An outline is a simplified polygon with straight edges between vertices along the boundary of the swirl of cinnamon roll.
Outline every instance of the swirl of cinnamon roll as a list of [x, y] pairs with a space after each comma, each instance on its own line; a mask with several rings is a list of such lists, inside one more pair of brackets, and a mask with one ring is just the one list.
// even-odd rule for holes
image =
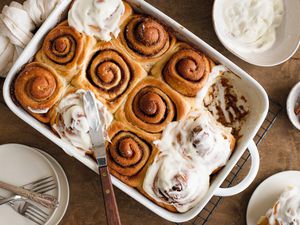
[[158, 154], [154, 161], [148, 169], [144, 180], [143, 187], [144, 191], [153, 199], [157, 202], [173, 206], [179, 212], [186, 212], [197, 204], [201, 200], [208, 190], [209, 186], [209, 174], [206, 167], [200, 164], [191, 163], [188, 159], [184, 158], [182, 154], [178, 152], [170, 150], [169, 152], [163, 151]]
[[163, 26], [155, 20], [149, 17], [139, 16], [134, 16], [129, 22], [126, 27], [125, 33], [125, 37], [128, 42], [129, 47], [140, 55], [149, 56], [157, 55], [159, 53], [163, 50], [168, 41], [168, 34]]
[[110, 43], [101, 43], [95, 48], [95, 52], [89, 63], [87, 68], [86, 73], [82, 73], [75, 77], [72, 81], [73, 85], [80, 87], [80, 88], [89, 89], [93, 91], [97, 97], [97, 98], [101, 100], [113, 111], [118, 107], [128, 92], [132, 89], [134, 85], [141, 77], [146, 76], [146, 72], [138, 65], [127, 57], [122, 51], [115, 47]]
[[14, 91], [16, 98], [23, 108], [31, 114], [37, 119], [44, 123], [48, 123], [50, 119], [48, 113], [48, 112], [59, 99], [63, 93], [65, 85], [64, 83], [54, 69], [44, 64], [40, 63], [30, 63], [25, 66], [23, 70], [19, 74], [14, 85]]
[[130, 127], [126, 126], [120, 122], [116, 122], [110, 127], [108, 132], [110, 137], [111, 142], [107, 144], [108, 160], [108, 164], [110, 168], [112, 174], [119, 178], [122, 181], [131, 186], [136, 187], [141, 184], [143, 175], [150, 160], [151, 155], [155, 153], [154, 147], [151, 143], [151, 138], [142, 132]]
[[210, 64], [208, 60], [205, 55], [190, 48], [191, 49], [181, 49], [173, 54], [166, 64], [162, 72], [162, 75], [164, 79], [172, 88], [176, 90], [180, 93], [188, 97], [195, 97], [200, 89], [206, 84], [210, 70]]
[[74, 75], [82, 64], [85, 56], [88, 49], [91, 38], [83, 34], [78, 32], [75, 28], [68, 26], [67, 22], [63, 22], [53, 29], [48, 34], [45, 38], [41, 50], [37, 53], [36, 58], [37, 61], [44, 62], [52, 66], [62, 72], [66, 77]]
[[167, 125], [169, 123], [181, 119], [186, 113], [189, 109], [185, 102], [176, 92], [172, 90], [163, 82], [159, 80], [152, 78], [146, 78], [136, 86], [134, 90], [129, 95], [124, 107], [119, 110], [116, 115], [119, 120], [122, 121], [126, 120], [133, 125], [145, 131], [153, 134], [157, 134], [163, 131], [163, 130]]
[[[79, 149], [88, 154], [92, 154], [92, 144], [89, 132], [89, 123], [85, 113], [84, 105], [89, 103], [85, 102], [83, 97], [86, 91], [81, 89], [77, 90], [73, 87], [69, 87], [66, 95], [62, 99], [57, 106], [52, 109], [50, 115], [52, 120], [50, 121], [52, 129], [65, 141], [71, 144], [75, 147]], [[112, 115], [107, 109], [100, 101], [96, 101], [99, 112], [99, 115], [101, 123], [101, 128], [106, 139], [108, 139], [106, 130], [111, 123], [113, 119]]]
[[134, 59], [139, 61], [144, 67], [148, 71], [152, 65], [156, 62], [175, 44], [176, 38], [172, 35], [168, 33], [163, 25], [156, 20], [148, 16], [142, 15], [133, 15], [127, 22], [123, 27], [120, 36], [120, 42], [121, 46], [127, 50], [127, 51]]

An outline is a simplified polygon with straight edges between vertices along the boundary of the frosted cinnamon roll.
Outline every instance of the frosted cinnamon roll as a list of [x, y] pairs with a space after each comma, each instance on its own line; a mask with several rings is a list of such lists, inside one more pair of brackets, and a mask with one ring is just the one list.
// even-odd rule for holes
[[216, 172], [226, 164], [235, 146], [235, 140], [231, 133], [231, 129], [223, 127], [222, 125], [217, 122], [209, 112], [204, 110], [202, 111], [194, 112], [190, 113], [188, 117], [178, 122], [174, 122], [169, 124], [164, 131], [161, 139], [155, 142], [160, 151], [168, 151], [168, 149], [173, 149], [193, 161], [197, 164], [201, 164], [206, 166], [210, 174]]
[[127, 50], [127, 51], [134, 59], [143, 64], [144, 68], [149, 71], [151, 66], [156, 62], [161, 59], [162, 55], [164, 54], [175, 44], [176, 40], [174, 36], [168, 33], [165, 27], [155, 19], [151, 17], [144, 15], [134, 15], [126, 21], [121, 29], [120, 38], [120, 43], [118, 41], [117, 43]]
[[141, 81], [129, 95], [123, 107], [119, 109], [116, 115], [116, 118], [121, 121], [126, 121], [131, 124], [141, 129], [154, 135], [159, 135], [163, 130], [170, 122], [179, 120], [183, 118], [186, 114], [189, 109], [189, 107], [179, 94], [178, 94], [170, 88], [163, 82], [159, 80], [152, 78], [148, 77]]
[[153, 157], [157, 151], [155, 147], [152, 143], [153, 139], [150, 135], [143, 132], [133, 127], [124, 124], [119, 122], [115, 122], [108, 130], [110, 141], [107, 145], [108, 164], [110, 168], [110, 172], [115, 176], [125, 183], [133, 187], [141, 186], [144, 176], [149, 164], [153, 159]]
[[73, 28], [68, 25], [67, 21], [60, 24], [48, 33], [43, 42], [42, 48], [36, 55], [36, 61], [43, 62], [51, 66], [57, 70], [68, 79], [71, 79], [78, 71], [81, 67], [90, 48], [93, 39], [90, 37], [78, 32]]
[[194, 207], [203, 197], [207, 193], [209, 186], [209, 173], [206, 167], [200, 164], [193, 163], [179, 152], [169, 149], [169, 151], [161, 151], [157, 156], [147, 171], [143, 185], [143, 189], [148, 196], [156, 202], [162, 205], [171, 211], [185, 212]]
[[104, 0], [100, 1], [94, 0], [87, 0], [83, 1], [75, 1], [68, 13], [68, 23], [78, 31], [86, 34], [90, 36], [93, 36], [102, 41], [111, 41], [112, 37], [117, 38], [120, 31], [119, 27], [122, 22], [128, 18], [132, 13], [132, 8], [126, 3], [121, 0]]
[[208, 79], [209, 74], [211, 71], [211, 65], [209, 60], [204, 54], [200, 52], [195, 50], [185, 43], [177, 43], [170, 53], [165, 55], [162, 60], [155, 65], [151, 71], [152, 75], [157, 77], [159, 76], [175, 90], [181, 94], [188, 97], [194, 97], [197, 95], [198, 91], [202, 89], [206, 83]]
[[101, 101], [113, 112], [118, 108], [127, 95], [133, 88], [139, 80], [147, 75], [143, 69], [126, 55], [123, 51], [109, 43], [101, 43], [103, 42], [97, 44], [93, 51], [93, 55], [86, 69], [79, 74], [72, 80], [72, 84], [77, 87], [94, 91], [97, 98]]
[[[83, 151], [83, 153], [92, 154], [92, 146], [91, 139], [89, 133], [89, 124], [87, 118], [85, 114], [84, 107], [85, 102], [83, 97], [86, 91], [81, 89], [77, 90], [71, 87], [67, 93], [57, 105], [51, 111], [51, 126], [54, 132], [58, 134], [60, 138], [67, 142], [71, 144], [75, 147]], [[101, 102], [97, 101], [102, 130], [104, 135], [106, 135], [105, 139], [108, 139], [107, 133], [106, 131], [113, 119], [112, 115]]]
[[271, 209], [268, 210], [265, 216], [261, 217], [257, 224], [260, 225], [300, 225], [300, 192], [299, 188], [295, 187], [289, 186], [284, 191]]
[[48, 66], [44, 64], [40, 63], [29, 63], [22, 69], [17, 78], [14, 85], [14, 91], [16, 98], [23, 108], [35, 117], [35, 118], [44, 123], [48, 123], [50, 119], [49, 116], [49, 111], [54, 105], [61, 97], [64, 91], [65, 85], [64, 81], [60, 77], [55, 70]]

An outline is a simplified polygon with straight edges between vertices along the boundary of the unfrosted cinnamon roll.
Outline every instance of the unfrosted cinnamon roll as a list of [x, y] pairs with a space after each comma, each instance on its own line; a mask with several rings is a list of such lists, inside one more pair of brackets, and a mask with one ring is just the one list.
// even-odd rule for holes
[[93, 52], [94, 52], [85, 71], [83, 71], [72, 80], [72, 84], [77, 87], [91, 90], [95, 93], [96, 97], [106, 105], [113, 113], [117, 109], [127, 95], [133, 88], [139, 80], [147, 75], [145, 70], [123, 53], [123, 51], [109, 43], [100, 42], [96, 46]]
[[160, 151], [168, 151], [168, 149], [173, 149], [198, 164], [206, 166], [210, 174], [215, 173], [226, 164], [235, 146], [235, 139], [231, 134], [231, 129], [223, 127], [220, 123], [219, 124], [207, 110], [201, 110], [192, 112], [184, 119], [169, 124], [164, 131], [161, 139], [155, 142]]
[[183, 95], [189, 97], [195, 97], [200, 89], [202, 89], [206, 83], [213, 64], [211, 64], [209, 59], [202, 53], [192, 48], [185, 43], [177, 43], [170, 53], [165, 55], [162, 60], [155, 65], [151, 71], [151, 74], [156, 77], [160, 77], [174, 89]]
[[144, 15], [134, 15], [125, 22], [122, 27], [118, 44], [120, 44], [131, 55], [133, 59], [141, 63], [148, 72], [151, 66], [161, 58], [176, 42], [176, 38], [172, 35], [167, 32], [165, 27], [155, 19], [151, 17]]
[[182, 119], [186, 114], [189, 109], [189, 107], [179, 94], [178, 94], [170, 88], [163, 82], [159, 80], [152, 78], [148, 77], [141, 81], [129, 95], [125, 103], [122, 108], [120, 108], [116, 114], [116, 118], [121, 121], [126, 121], [131, 124], [147, 132], [151, 133], [155, 135], [159, 135], [167, 125], [168, 123]]
[[152, 143], [153, 139], [150, 135], [138, 130], [133, 127], [124, 124], [119, 122], [115, 122], [108, 130], [108, 134], [110, 138], [110, 142], [107, 145], [108, 164], [111, 173], [125, 183], [133, 187], [141, 186], [143, 180], [147, 169], [149, 164], [152, 160], [157, 151]]
[[[75, 147], [79, 149], [86, 154], [92, 154], [92, 145], [90, 136], [89, 131], [89, 124], [85, 113], [84, 106], [85, 102], [83, 97], [86, 91], [82, 89], [77, 90], [73, 87], [69, 87], [66, 94], [56, 106], [51, 110], [50, 115], [51, 119], [50, 123], [53, 131], [59, 135], [61, 139], [71, 144]], [[100, 124], [104, 135], [108, 133], [106, 131], [113, 119], [112, 115], [100, 101], [97, 101], [97, 107], [98, 107], [101, 124]], [[103, 138], [108, 140], [108, 137]]]
[[41, 50], [36, 54], [36, 61], [43, 62], [51, 66], [57, 70], [68, 79], [71, 79], [78, 71], [81, 68], [87, 54], [90, 49], [90, 46], [94, 39], [90, 37], [76, 31], [76, 29], [69, 26], [68, 25], [67, 21], [60, 24], [48, 33], [44, 40]]
[[143, 184], [143, 191], [153, 200], [171, 211], [186, 212], [197, 204], [207, 192], [209, 187], [209, 173], [206, 167], [201, 164], [194, 163], [192, 162], [179, 152], [171, 150], [167, 151], [162, 151], [156, 156], [154, 161], [148, 169]]
[[42, 63], [29, 63], [22, 69], [17, 78], [14, 85], [14, 91], [16, 98], [23, 108], [35, 117], [35, 118], [44, 123], [48, 123], [50, 119], [49, 116], [49, 111], [53, 106], [60, 98], [64, 92], [65, 84], [55, 70], [48, 66]]

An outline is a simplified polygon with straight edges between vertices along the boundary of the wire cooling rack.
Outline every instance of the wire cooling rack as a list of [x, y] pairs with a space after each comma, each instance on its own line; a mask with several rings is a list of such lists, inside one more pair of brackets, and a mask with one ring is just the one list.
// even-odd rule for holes
[[[268, 114], [264, 122], [255, 137], [254, 140], [257, 146], [261, 142], [271, 128], [282, 109], [281, 105], [271, 100], [270, 101], [270, 102]], [[205, 207], [200, 213], [199, 215], [192, 220], [188, 222], [184, 223], [176, 223], [176, 225], [203, 225], [207, 224], [208, 221], [216, 209], [219, 204], [220, 204], [222, 197], [214, 196], [212, 198]], [[250, 153], [246, 150], [245, 152], [241, 158], [227, 177], [221, 186], [224, 187], [230, 187], [236, 179], [243, 167], [246, 163], [250, 157]]]

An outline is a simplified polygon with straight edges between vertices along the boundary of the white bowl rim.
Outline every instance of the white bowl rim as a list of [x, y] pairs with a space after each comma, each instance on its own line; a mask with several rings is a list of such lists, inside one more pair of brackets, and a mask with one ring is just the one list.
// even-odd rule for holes
[[284, 58], [284, 59], [277, 61], [276, 61], [273, 63], [267, 63], [253, 62], [242, 56], [234, 50], [229, 47], [223, 39], [220, 34], [217, 28], [217, 24], [215, 18], [215, 11], [216, 5], [219, 0], [214, 0], [212, 12], [212, 16], [213, 26], [216, 34], [219, 40], [226, 49], [239, 58], [250, 64], [262, 67], [271, 67], [279, 65], [287, 61], [295, 54], [298, 49], [300, 45], [300, 37], [297, 44], [296, 45], [294, 50], [290, 52], [291, 53]]
[[[291, 104], [294, 104], [292, 103], [292, 99], [297, 93], [298, 90], [298, 98], [300, 98], [300, 81], [298, 81], [293, 87], [290, 92], [288, 96], [286, 104], [286, 108], [289, 119], [296, 129], [300, 130], [300, 119], [298, 118], [296, 117], [296, 121], [294, 118], [292, 114], [294, 114], [295, 105], [292, 106]], [[298, 122], [297, 120], [298, 119]]]

